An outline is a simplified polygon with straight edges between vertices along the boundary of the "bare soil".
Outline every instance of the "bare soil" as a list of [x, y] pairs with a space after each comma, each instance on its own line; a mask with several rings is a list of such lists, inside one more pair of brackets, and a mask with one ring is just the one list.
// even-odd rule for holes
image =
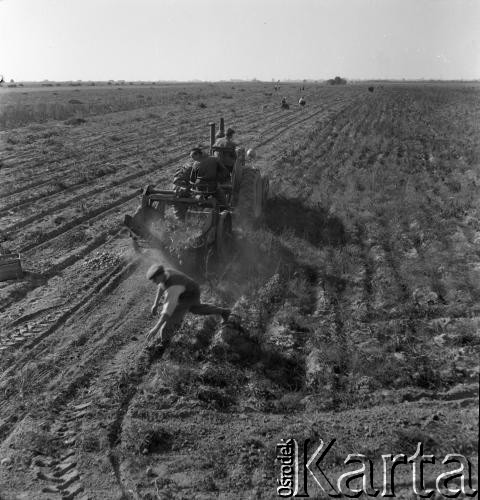
[[[381, 481], [382, 454], [414, 454], [418, 441], [438, 460], [425, 474], [429, 484], [446, 468], [440, 462], [447, 453], [461, 453], [478, 464], [478, 397], [480, 334], [480, 206], [479, 87], [466, 84], [384, 84], [369, 93], [367, 85], [330, 86], [285, 84], [278, 94], [269, 83], [226, 83], [0, 90], [4, 110], [0, 120], [0, 244], [3, 252], [21, 252], [25, 279], [0, 282], [0, 499], [146, 499], [275, 498], [279, 471], [275, 445], [283, 438], [336, 441], [334, 451], [325, 459], [327, 473], [335, 478], [350, 468], [343, 463], [349, 453], [364, 453], [373, 461], [377, 486]], [[221, 117], [237, 131], [237, 141], [257, 152], [253, 165], [270, 177], [270, 196], [261, 225], [250, 227], [234, 216], [235, 239], [229, 263], [183, 264], [202, 284], [202, 299], [232, 308], [238, 322], [223, 327], [215, 317], [205, 319], [189, 315], [161, 358], [149, 363], [142, 353], [145, 335], [156, 320], [149, 315], [155, 291], [144, 276], [152, 261], [173, 262], [168, 255], [153, 251], [134, 253], [122, 217], [136, 209], [142, 185], [168, 186], [193, 145], [208, 143], [208, 123]], [[398, 468], [396, 497], [413, 498], [410, 467]], [[289, 111], [279, 108], [283, 94], [291, 104]], [[306, 107], [296, 106], [300, 93], [306, 97]], [[320, 494], [311, 480], [310, 496]]]

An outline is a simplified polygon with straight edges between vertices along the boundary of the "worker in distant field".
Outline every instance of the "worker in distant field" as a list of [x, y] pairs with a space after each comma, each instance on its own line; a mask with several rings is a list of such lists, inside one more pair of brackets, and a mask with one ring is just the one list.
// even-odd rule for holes
[[157, 315], [160, 299], [165, 294], [163, 308], [159, 320], [147, 335], [147, 350], [154, 356], [157, 349], [168, 345], [176, 330], [181, 324], [185, 315], [189, 312], [196, 315], [220, 315], [224, 323], [228, 320], [231, 310], [200, 302], [200, 287], [194, 280], [183, 273], [174, 269], [165, 268], [159, 264], [154, 264], [147, 271], [146, 277], [157, 285], [157, 293], [151, 311], [152, 315]]
[[230, 173], [228, 170], [218, 158], [209, 156], [202, 151], [201, 148], [198, 147], [191, 150], [190, 156], [194, 162], [191, 170], [190, 183], [193, 189], [209, 194], [213, 194], [221, 205], [225, 205], [226, 201], [225, 194], [218, 184], [230, 180]]
[[306, 101], [303, 96], [301, 98], [300, 96], [299, 102], [298, 100], [300, 106], [303, 107], [306, 105]]
[[223, 163], [231, 174], [237, 157], [236, 150], [237, 144], [233, 140], [233, 136], [235, 132], [232, 128], [228, 128], [225, 137], [219, 138], [216, 141], [213, 146], [214, 154]]

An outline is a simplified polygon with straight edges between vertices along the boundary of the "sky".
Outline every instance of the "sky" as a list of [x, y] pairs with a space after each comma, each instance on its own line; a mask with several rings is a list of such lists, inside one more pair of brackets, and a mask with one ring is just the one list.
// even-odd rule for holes
[[0, 73], [7, 81], [76, 80], [202, 80], [257, 79], [266, 81], [290, 79], [326, 79], [338, 76], [355, 79], [480, 79], [480, 0], [0, 0]]

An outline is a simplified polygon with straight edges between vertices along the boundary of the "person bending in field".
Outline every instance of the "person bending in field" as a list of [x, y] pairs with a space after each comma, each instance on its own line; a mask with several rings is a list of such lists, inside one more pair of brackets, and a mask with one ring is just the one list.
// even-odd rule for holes
[[153, 315], [157, 314], [160, 299], [164, 294], [165, 298], [162, 311], [159, 319], [152, 329], [147, 333], [147, 350], [153, 356], [157, 350], [168, 346], [176, 330], [181, 324], [187, 312], [198, 315], [220, 315], [225, 323], [230, 315], [230, 309], [200, 303], [200, 287], [193, 279], [181, 272], [174, 269], [165, 268], [161, 265], [155, 263], [147, 271], [146, 277], [157, 285], [157, 293], [151, 311]]

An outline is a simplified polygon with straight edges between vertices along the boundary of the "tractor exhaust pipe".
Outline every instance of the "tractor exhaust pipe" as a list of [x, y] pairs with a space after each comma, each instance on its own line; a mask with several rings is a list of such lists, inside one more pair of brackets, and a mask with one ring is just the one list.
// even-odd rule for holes
[[216, 125], [214, 122], [210, 122], [212, 123], [209, 123], [210, 129], [210, 155], [213, 155], [213, 146], [215, 142], [215, 129]]
[[220, 131], [222, 135], [223, 137], [225, 133], [225, 131], [224, 119], [222, 116], [220, 119]]

